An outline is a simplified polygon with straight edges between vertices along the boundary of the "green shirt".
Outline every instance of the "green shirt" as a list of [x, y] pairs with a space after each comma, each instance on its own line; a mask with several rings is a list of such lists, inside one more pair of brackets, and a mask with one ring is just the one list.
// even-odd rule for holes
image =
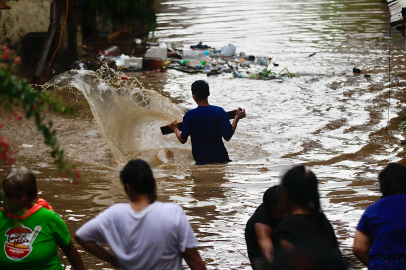
[[22, 227], [16, 227], [16, 220], [10, 218], [0, 211], [0, 270], [31, 269], [63, 270], [63, 268], [57, 253], [57, 245], [63, 247], [67, 246], [70, 242], [70, 236], [67, 228], [63, 220], [55, 213], [43, 207], [31, 216], [23, 220], [18, 220], [22, 225]]

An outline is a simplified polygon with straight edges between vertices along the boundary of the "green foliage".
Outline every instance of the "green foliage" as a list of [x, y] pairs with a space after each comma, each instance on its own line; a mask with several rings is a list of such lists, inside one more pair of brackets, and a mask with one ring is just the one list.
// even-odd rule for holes
[[[288, 69], [287, 68], [286, 66], [285, 68], [281, 70], [278, 74], [280, 75], [284, 74], [282, 75], [285, 75], [289, 77], [293, 77], [295, 75], [291, 73], [290, 73]], [[287, 71], [284, 73], [282, 72]]]
[[270, 61], [269, 63], [263, 70], [258, 73], [259, 76], [262, 77], [268, 77], [268, 75], [272, 74], [276, 74], [276, 73], [271, 71], [271, 70], [268, 69], [271, 63]]
[[151, 26], [151, 31], [156, 25], [156, 16], [154, 8], [154, 0], [102, 0], [104, 1], [96, 0], [83, 0], [84, 18], [86, 24], [91, 24], [95, 22], [96, 16], [100, 16], [104, 24], [105, 23], [110, 22], [113, 26], [120, 25], [131, 28], [133, 22], [136, 22]]
[[271, 62], [269, 62], [269, 63], [266, 68], [265, 68], [257, 74], [261, 77], [267, 77], [272, 74], [277, 75], [285, 75], [289, 77], [291, 77], [293, 76], [286, 67], [279, 72], [280, 73], [273, 72], [273, 71], [269, 69]]
[[[78, 174], [74, 167], [64, 159], [64, 152], [60, 147], [56, 135], [56, 131], [53, 127], [52, 121], [45, 121], [44, 116], [44, 112], [49, 111], [60, 113], [64, 115], [74, 113], [73, 107], [66, 107], [62, 101], [53, 99], [50, 95], [45, 92], [39, 92], [33, 89], [25, 80], [18, 82], [16, 77], [11, 74], [16, 65], [9, 59], [14, 59], [15, 63], [22, 61], [18, 57], [12, 58], [10, 50], [5, 45], [3, 49], [5, 52], [0, 63], [0, 106], [11, 112], [17, 107], [21, 108], [24, 112], [25, 117], [28, 119], [33, 118], [37, 128], [42, 134], [44, 138], [44, 143], [51, 148], [51, 155], [57, 167], [61, 173], [67, 174], [74, 178], [78, 178]], [[4, 152], [8, 151], [10, 142], [4, 135], [0, 137], [0, 157], [7, 159], [7, 156]], [[15, 117], [19, 121], [24, 115]], [[9, 165], [13, 160], [8, 159]]]
[[3, 105], [7, 109], [11, 110], [15, 105], [20, 107], [24, 110], [26, 119], [33, 118], [38, 129], [43, 135], [45, 144], [52, 148], [51, 155], [54, 159], [56, 164], [61, 171], [66, 171], [66, 163], [63, 157], [64, 151], [59, 148], [59, 146], [56, 135], [56, 130], [54, 130], [52, 121], [45, 122], [42, 113], [47, 110], [64, 114], [73, 114], [74, 112], [73, 108], [64, 106], [64, 104], [60, 101], [53, 100], [47, 93], [39, 93], [28, 85], [26, 81], [17, 82], [16, 77], [12, 76], [10, 72], [4, 70], [0, 70], [0, 105]]

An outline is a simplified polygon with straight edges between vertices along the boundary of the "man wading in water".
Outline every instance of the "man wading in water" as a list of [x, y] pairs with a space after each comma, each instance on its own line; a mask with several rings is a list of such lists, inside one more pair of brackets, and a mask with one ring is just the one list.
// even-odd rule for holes
[[198, 80], [193, 83], [191, 88], [193, 97], [198, 107], [187, 112], [183, 119], [183, 127], [180, 133], [177, 120], [172, 122], [168, 125], [174, 132], [179, 140], [182, 144], [186, 143], [189, 135], [191, 136], [192, 146], [192, 153], [197, 165], [229, 162], [230, 160], [222, 139], [229, 141], [233, 135], [236, 129], [238, 121], [246, 116], [244, 109], [238, 108], [237, 113], [231, 125], [226, 112], [220, 107], [208, 104], [209, 86], [206, 81]]

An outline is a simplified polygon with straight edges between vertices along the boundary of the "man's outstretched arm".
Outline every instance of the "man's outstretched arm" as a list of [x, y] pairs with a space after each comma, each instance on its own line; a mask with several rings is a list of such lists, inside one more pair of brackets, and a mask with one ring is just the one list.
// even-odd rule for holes
[[169, 125], [169, 126], [171, 129], [176, 135], [179, 141], [183, 144], [187, 142], [188, 141], [180, 137], [181, 133], [179, 130], [178, 126], [178, 122], [176, 120], [172, 122]]
[[[232, 125], [233, 133], [233, 135], [235, 131], [237, 127], [237, 125], [239, 120], [245, 118], [246, 116], [245, 109], [242, 109], [239, 107], [236, 112], [236, 114], [233, 121]], [[225, 138], [226, 141], [228, 141], [232, 138], [231, 137], [229, 138]]]

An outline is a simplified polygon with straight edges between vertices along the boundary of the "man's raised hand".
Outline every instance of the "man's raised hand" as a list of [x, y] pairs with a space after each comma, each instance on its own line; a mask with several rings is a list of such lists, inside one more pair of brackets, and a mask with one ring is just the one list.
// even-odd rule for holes
[[178, 129], [178, 122], [176, 120], [172, 121], [169, 125], [170, 129], [173, 131], [175, 131], [175, 129]]
[[238, 119], [242, 119], [246, 117], [245, 109], [243, 109], [239, 107], [236, 112], [236, 116]]

